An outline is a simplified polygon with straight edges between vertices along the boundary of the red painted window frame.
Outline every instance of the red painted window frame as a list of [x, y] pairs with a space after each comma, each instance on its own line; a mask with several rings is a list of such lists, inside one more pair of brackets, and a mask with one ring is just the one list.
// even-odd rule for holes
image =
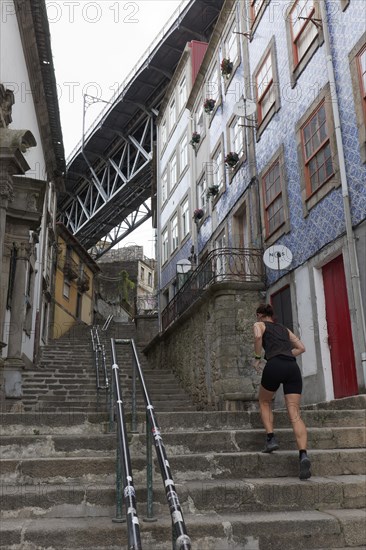
[[[268, 0], [250, 0], [250, 12], [251, 26], [253, 26], [257, 19], [262, 7]], [[259, 1], [260, 5], [259, 9], [257, 13], [255, 13], [255, 9], [254, 7], [256, 3], [258, 3]]]
[[[258, 124], [259, 126], [263, 120], [262, 113], [262, 103], [263, 99], [270, 91], [274, 84], [273, 77], [273, 65], [272, 52], [271, 49], [256, 72], [256, 77], [255, 75], [256, 83], [257, 106]], [[269, 57], [271, 61], [272, 79], [265, 88], [260, 97], [258, 94], [258, 76], [262, 68], [266, 62]], [[265, 116], [267, 115], [268, 111]]]
[[[274, 233], [285, 223], [285, 216], [283, 216], [283, 221], [270, 232], [269, 225], [269, 220], [268, 209], [280, 195], [282, 199], [282, 210], [284, 211], [283, 191], [282, 187], [283, 183], [281, 173], [280, 160], [279, 156], [265, 172], [261, 177], [262, 185], [262, 190], [264, 210], [264, 217], [266, 233], [266, 238], [270, 237]], [[266, 189], [265, 180], [267, 175], [273, 170], [276, 165], [278, 165], [279, 171], [280, 187], [280, 191], [273, 198], [270, 203], [267, 204], [266, 197]]]
[[[299, 38], [304, 31], [307, 26], [312, 24], [311, 19], [315, 13], [315, 4], [313, 7], [309, 15], [307, 20], [304, 20], [302, 25], [295, 37], [294, 32], [292, 15], [294, 10], [295, 10], [299, 0], [296, 0], [294, 4], [289, 13], [289, 20], [291, 36], [293, 54], [294, 64], [294, 69], [297, 67], [305, 55], [306, 52], [304, 52], [303, 56], [299, 59], [297, 42]], [[311, 43], [309, 46], [310, 47]]]
[[[334, 166], [332, 161], [332, 167], [333, 171], [313, 192], [311, 189], [311, 185], [309, 173], [309, 163], [321, 150], [325, 148], [328, 143], [330, 144], [330, 139], [328, 130], [327, 119], [327, 112], [325, 108], [325, 102], [324, 98], [315, 110], [314, 110], [301, 127], [300, 132], [302, 149], [303, 151], [304, 167], [306, 194], [307, 199], [313, 195], [330, 179], [334, 176]], [[304, 129], [316, 115], [317, 115], [321, 108], [324, 108], [325, 112], [325, 123], [327, 130], [327, 137], [320, 145], [315, 151], [312, 151], [311, 157], [307, 157], [306, 152], [304, 134]]]

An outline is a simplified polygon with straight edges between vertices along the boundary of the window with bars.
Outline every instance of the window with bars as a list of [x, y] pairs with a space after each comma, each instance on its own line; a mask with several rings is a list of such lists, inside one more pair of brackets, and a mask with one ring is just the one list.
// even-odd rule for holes
[[171, 251], [173, 252], [177, 249], [178, 245], [179, 238], [178, 229], [178, 217], [176, 213], [171, 220]]
[[325, 106], [324, 101], [302, 128], [302, 138], [305, 166], [306, 193], [308, 197], [316, 191], [334, 174], [331, 149], [327, 126]]
[[284, 209], [280, 165], [279, 159], [277, 159], [262, 177], [262, 186], [264, 201], [265, 223], [267, 237], [273, 234], [284, 222]]
[[181, 206], [181, 217], [182, 235], [182, 239], [184, 239], [189, 232], [190, 230], [190, 225], [189, 206], [189, 202], [187, 197], [182, 203]]

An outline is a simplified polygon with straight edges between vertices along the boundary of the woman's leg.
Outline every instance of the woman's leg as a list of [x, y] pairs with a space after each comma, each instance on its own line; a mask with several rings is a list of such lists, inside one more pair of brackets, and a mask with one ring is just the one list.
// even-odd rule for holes
[[267, 390], [261, 385], [259, 392], [259, 401], [260, 411], [262, 422], [267, 433], [273, 433], [273, 419], [272, 404], [272, 400], [276, 392]]
[[292, 426], [295, 436], [297, 444], [299, 450], [307, 450], [307, 432], [306, 427], [301, 417], [300, 408], [301, 394], [285, 394], [285, 399], [288, 415], [291, 422]]

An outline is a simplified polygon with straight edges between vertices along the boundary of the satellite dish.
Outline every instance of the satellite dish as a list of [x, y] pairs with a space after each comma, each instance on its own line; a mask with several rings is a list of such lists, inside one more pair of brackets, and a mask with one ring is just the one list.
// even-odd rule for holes
[[291, 252], [286, 246], [282, 245], [273, 245], [266, 249], [263, 256], [263, 260], [266, 266], [271, 269], [277, 270], [281, 270], [286, 269], [291, 265], [293, 257]]
[[234, 114], [238, 115], [239, 116], [243, 116], [246, 118], [252, 115], [256, 112], [256, 103], [252, 100], [244, 98], [241, 98], [239, 101], [234, 104], [233, 109]]

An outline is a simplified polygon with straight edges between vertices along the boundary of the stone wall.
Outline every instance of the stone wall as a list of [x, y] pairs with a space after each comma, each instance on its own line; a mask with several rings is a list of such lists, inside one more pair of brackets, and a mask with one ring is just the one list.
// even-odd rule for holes
[[260, 378], [252, 367], [253, 347], [253, 324], [255, 320], [255, 310], [262, 300], [260, 292], [264, 287], [258, 283], [226, 283], [213, 284], [201, 300], [191, 305], [177, 321], [161, 335], [155, 338], [144, 350], [150, 365], [173, 370], [199, 409], [237, 410], [251, 408], [257, 399]]

